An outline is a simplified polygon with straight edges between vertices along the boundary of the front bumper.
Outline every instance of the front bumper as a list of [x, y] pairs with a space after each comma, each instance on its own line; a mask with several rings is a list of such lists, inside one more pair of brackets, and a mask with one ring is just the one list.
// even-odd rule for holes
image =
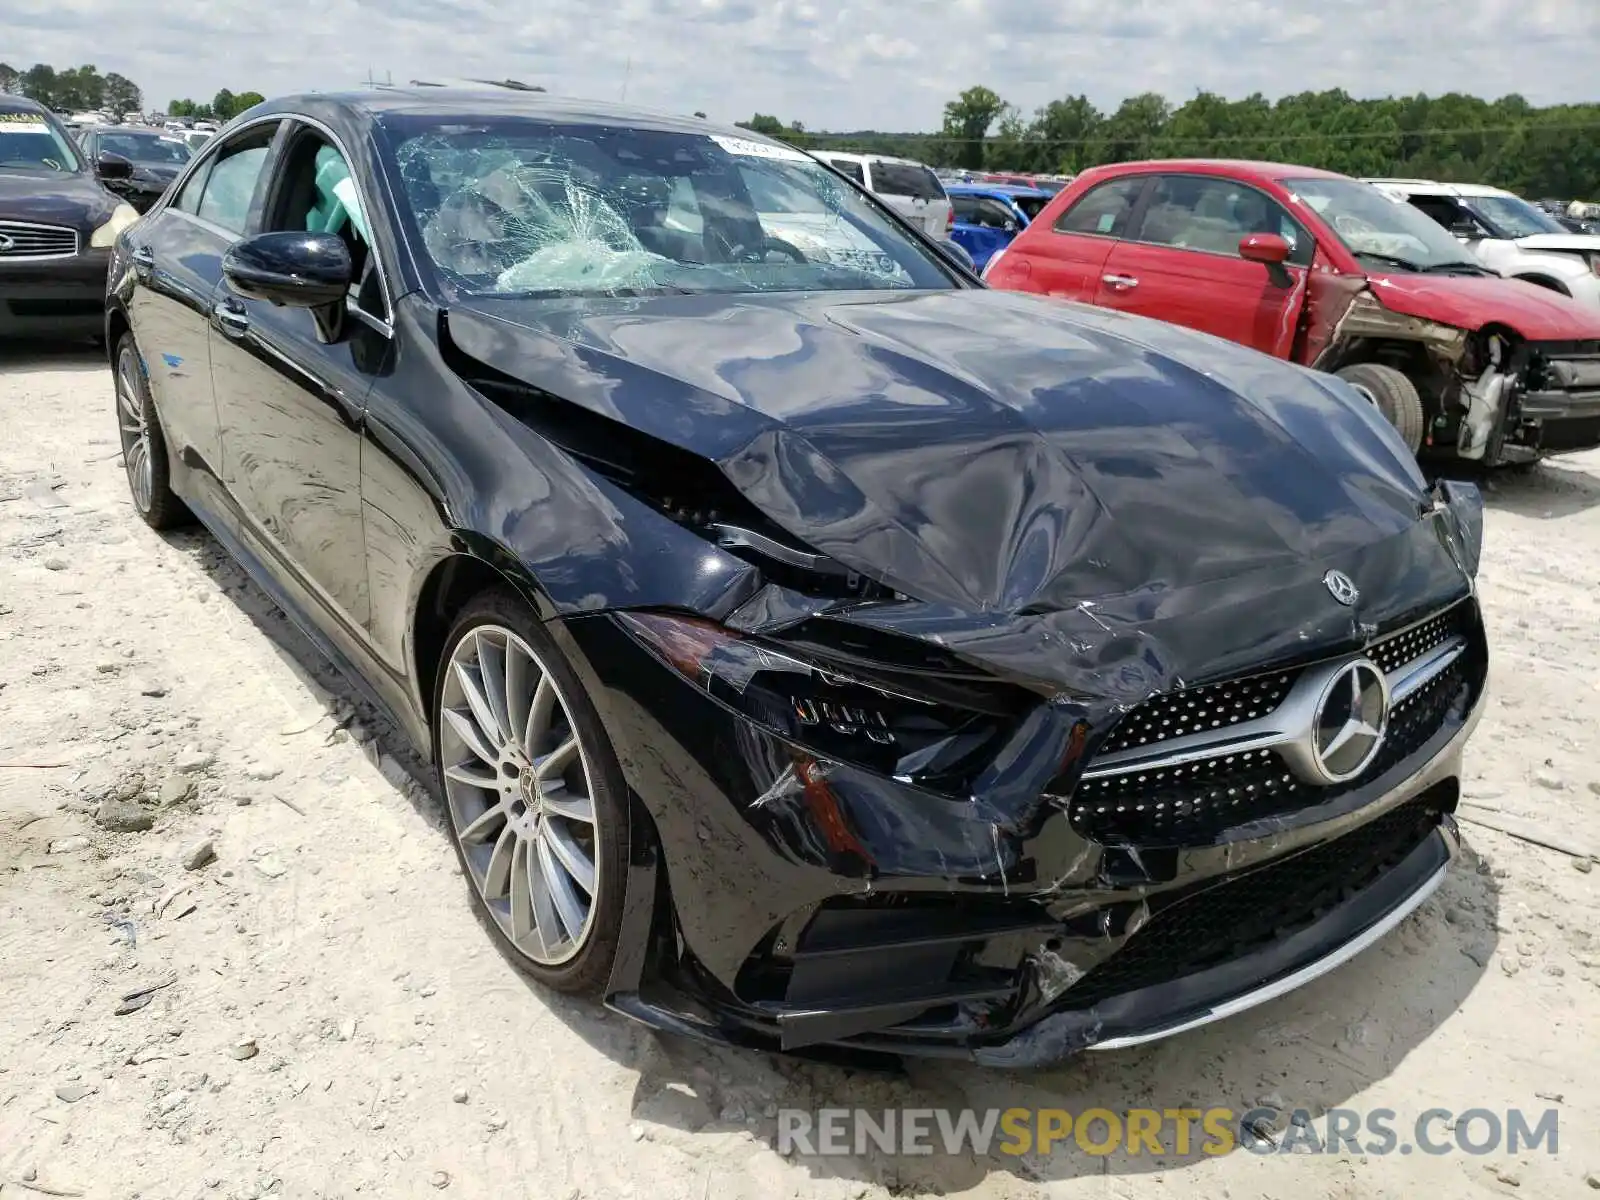
[[1543, 344], [1532, 347], [1523, 387], [1516, 396], [1498, 458], [1505, 462], [1527, 462], [1543, 456], [1577, 452], [1600, 447], [1600, 342], [1568, 344]]
[[92, 336], [103, 332], [107, 278], [111, 250], [90, 248], [68, 257], [41, 259], [29, 262], [9, 262], [0, 257], [0, 338], [72, 338]]
[[[660, 1029], [731, 1045], [788, 1052], [940, 1056], [1011, 1068], [1042, 1065], [1084, 1049], [1132, 1044], [1178, 1033], [1252, 1007], [1324, 973], [1369, 945], [1428, 897], [1454, 853], [1461, 753], [1481, 710], [1488, 658], [1474, 599], [1460, 601], [1472, 638], [1450, 708], [1399, 760], [1378, 760], [1371, 776], [1314, 802], [1289, 788], [1248, 821], [1162, 839], [1145, 828], [1140, 845], [1100, 835], [1073, 793], [1012, 821], [972, 799], [938, 796], [832, 763], [822, 772], [795, 769], [796, 751], [693, 692], [642, 652], [629, 656], [627, 636], [605, 617], [569, 622], [584, 661], [610, 664], [589, 678], [652, 837], [637, 837], [625, 945], [606, 1000], [612, 1008]], [[1395, 641], [1410, 654], [1415, 628]]]

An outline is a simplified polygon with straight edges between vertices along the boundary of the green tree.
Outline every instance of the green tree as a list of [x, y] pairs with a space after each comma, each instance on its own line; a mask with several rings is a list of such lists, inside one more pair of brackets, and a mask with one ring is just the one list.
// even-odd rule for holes
[[956, 100], [945, 104], [943, 133], [953, 144], [953, 157], [957, 164], [968, 169], [981, 169], [984, 163], [985, 151], [984, 141], [991, 127], [1008, 107], [998, 94], [983, 85], [966, 89]]
[[8, 64], [0, 63], [0, 93], [7, 94], [13, 94], [17, 93], [21, 85], [22, 74]]
[[211, 105], [211, 110], [219, 120], [227, 121], [236, 114], [236, 98], [230, 89], [222, 88], [216, 94]]
[[143, 104], [141, 89], [131, 80], [115, 72], [106, 75], [104, 81], [104, 103], [116, 115], [140, 110]]

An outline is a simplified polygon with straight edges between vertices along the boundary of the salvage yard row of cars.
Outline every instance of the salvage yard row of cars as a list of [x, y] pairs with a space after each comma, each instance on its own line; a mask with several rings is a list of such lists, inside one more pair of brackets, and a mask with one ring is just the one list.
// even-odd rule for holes
[[[85, 218], [91, 243], [111, 242], [100, 302], [132, 506], [153, 528], [201, 522], [432, 763], [464, 876], [499, 948], [520, 971], [665, 1030], [754, 1049], [948, 1056], [1013, 1068], [1165, 1037], [1240, 1012], [1331, 970], [1395, 927], [1439, 886], [1455, 853], [1463, 748], [1483, 708], [1489, 655], [1476, 589], [1484, 513], [1476, 487], [1424, 478], [1416, 457], [1431, 448], [1494, 463], [1566, 448], [1600, 394], [1600, 312], [1551, 289], [1499, 278], [1418, 209], [1365, 183], [1301, 168], [1214, 162], [1118, 164], [1015, 208], [1031, 219], [980, 278], [921, 180], [886, 202], [851, 170], [738, 128], [521, 92], [418, 88], [292, 97], [256, 106], [203, 147], [141, 219]], [[60, 146], [56, 174], [93, 176]]]

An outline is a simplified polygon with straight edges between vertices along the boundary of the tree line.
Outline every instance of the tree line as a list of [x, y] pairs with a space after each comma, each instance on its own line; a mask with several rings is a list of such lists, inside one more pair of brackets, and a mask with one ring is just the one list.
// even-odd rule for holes
[[1494, 184], [1534, 198], [1600, 196], [1600, 103], [1536, 107], [1517, 94], [1491, 100], [1460, 94], [1357, 99], [1342, 90], [1301, 93], [1270, 101], [1258, 93], [1237, 101], [1204, 91], [1177, 107], [1156, 93], [1128, 97], [1112, 112], [1103, 112], [1083, 94], [1052, 101], [1028, 116], [988, 87], [969, 88], [945, 105], [943, 127], [936, 133], [820, 132], [761, 113], [739, 125], [808, 149], [824, 148], [912, 157], [939, 167], [1068, 175], [1099, 163], [1170, 157], [1223, 157], [1288, 162], [1360, 176], [1392, 176]]
[[[42, 62], [22, 71], [0, 62], [0, 93], [21, 95], [37, 101], [56, 112], [104, 111], [118, 115], [143, 111], [143, 92], [132, 80], [113, 72], [102, 75], [93, 64], [59, 70]], [[264, 97], [254, 90], [237, 94], [225, 88], [218, 91], [212, 100], [175, 99], [169, 102], [165, 111], [168, 116], [225, 121], [263, 101]]]

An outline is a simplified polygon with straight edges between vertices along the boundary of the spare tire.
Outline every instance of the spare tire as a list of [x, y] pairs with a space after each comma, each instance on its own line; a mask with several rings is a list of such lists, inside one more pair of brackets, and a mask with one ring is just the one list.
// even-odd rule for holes
[[1425, 428], [1425, 414], [1421, 398], [1414, 384], [1399, 370], [1382, 364], [1360, 363], [1341, 368], [1337, 374], [1376, 406], [1396, 429], [1412, 453], [1417, 454], [1421, 449]]

